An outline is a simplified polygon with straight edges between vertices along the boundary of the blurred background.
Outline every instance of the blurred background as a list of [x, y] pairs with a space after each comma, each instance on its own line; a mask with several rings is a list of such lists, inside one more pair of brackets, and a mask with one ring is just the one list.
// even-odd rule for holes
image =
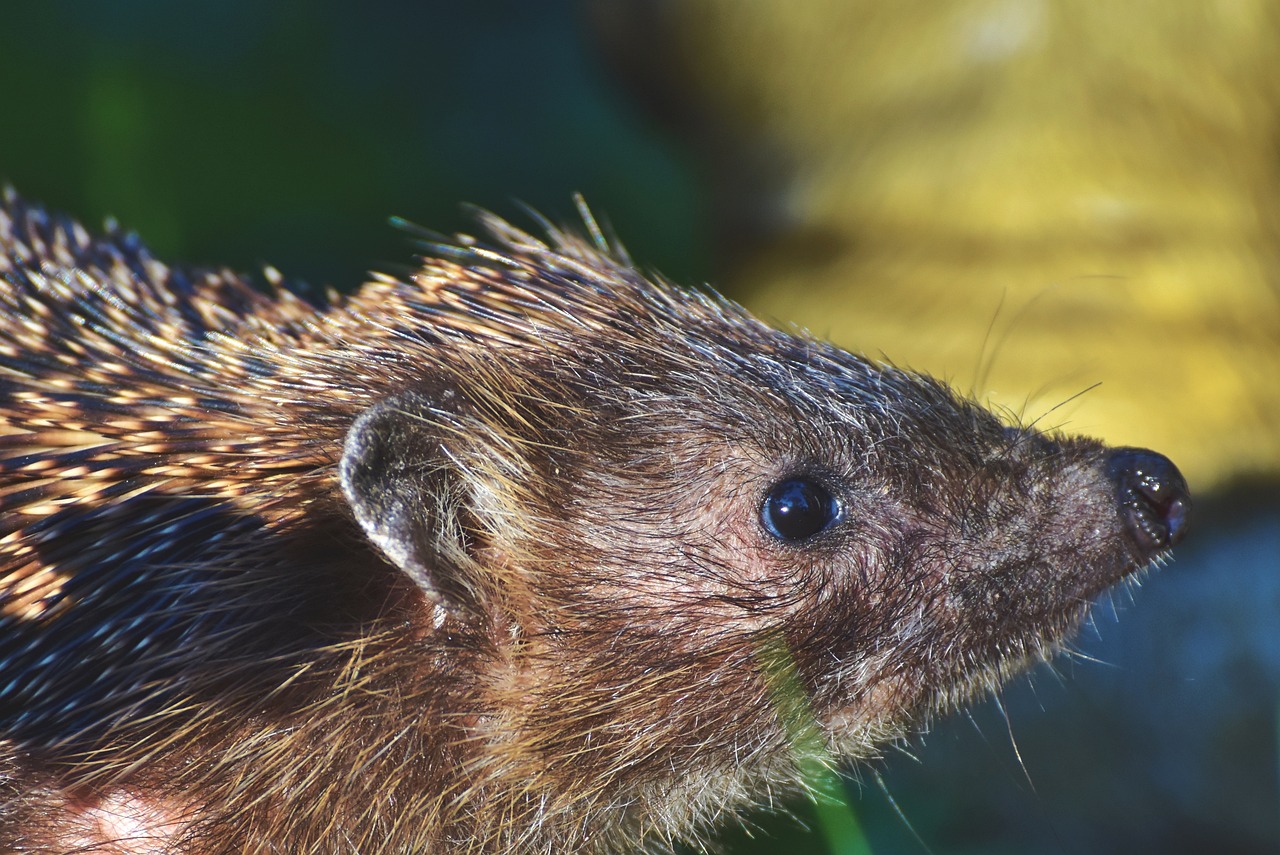
[[[1280, 240], [1280, 7], [1264, 0], [1092, 4], [1027, 0], [811, 0], [805, 4], [695, 0], [475, 0], [469, 3], [187, 3], [10, 3], [0, 53], [0, 180], [93, 226], [109, 215], [139, 232], [163, 260], [255, 270], [267, 263], [311, 284], [353, 288], [369, 269], [400, 269], [412, 259], [411, 237], [387, 224], [392, 214], [445, 233], [469, 227], [468, 202], [520, 220], [524, 204], [567, 222], [579, 190], [645, 267], [689, 284], [709, 281], [774, 321], [799, 323], [859, 351], [936, 374], [1017, 418], [1165, 451], [1186, 471], [1198, 500], [1193, 532], [1174, 563], [1103, 603], [1077, 645], [1084, 655], [1016, 682], [994, 702], [945, 720], [846, 787], [872, 853], [1272, 853], [1280, 850]], [[730, 853], [830, 853], [810, 807], [795, 805], [798, 821], [758, 817], [756, 833], [725, 832]]]

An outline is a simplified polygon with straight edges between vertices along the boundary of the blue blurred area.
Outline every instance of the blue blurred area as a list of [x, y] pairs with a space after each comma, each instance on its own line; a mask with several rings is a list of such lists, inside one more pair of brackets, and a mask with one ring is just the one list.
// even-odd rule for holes
[[[1118, 591], [1102, 601], [1075, 645], [1082, 655], [1015, 683], [1001, 698], [1006, 718], [993, 703], [977, 709], [970, 719], [955, 716], [924, 741], [920, 764], [894, 763], [888, 786], [929, 804], [928, 792], [951, 800], [949, 823], [961, 836], [947, 852], [1260, 853], [1280, 851], [1280, 792], [1277, 787], [1276, 705], [1280, 690], [1280, 496], [1254, 496], [1243, 513], [1210, 507], [1171, 564], [1150, 574], [1139, 589]], [[900, 851], [900, 842], [882, 851]]]

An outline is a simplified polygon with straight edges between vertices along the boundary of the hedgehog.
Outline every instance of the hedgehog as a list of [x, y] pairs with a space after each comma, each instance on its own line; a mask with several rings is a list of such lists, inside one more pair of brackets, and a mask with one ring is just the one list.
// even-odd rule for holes
[[810, 787], [811, 770], [851, 766], [1061, 650], [1100, 592], [1161, 562], [1186, 530], [1191, 498], [1177, 467], [1158, 453], [1047, 433], [969, 401], [943, 383], [759, 321], [730, 301], [644, 274], [584, 209], [584, 227], [523, 230], [483, 213], [479, 235], [437, 241], [409, 276], [373, 275], [355, 294], [311, 299], [273, 273], [261, 284], [228, 271], [171, 268], [113, 223], [97, 234], [7, 192], [0, 215], [0, 850], [31, 853], [621, 853], [704, 846], [717, 824]]

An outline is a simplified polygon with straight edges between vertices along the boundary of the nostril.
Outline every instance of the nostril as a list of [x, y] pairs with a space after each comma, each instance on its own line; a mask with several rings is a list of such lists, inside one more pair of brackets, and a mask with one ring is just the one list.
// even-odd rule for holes
[[1163, 455], [1144, 449], [1122, 448], [1112, 452], [1108, 462], [1108, 472], [1115, 486], [1119, 510], [1136, 544], [1144, 551], [1153, 554], [1180, 541], [1187, 529], [1191, 507], [1190, 493], [1185, 480], [1175, 465]]

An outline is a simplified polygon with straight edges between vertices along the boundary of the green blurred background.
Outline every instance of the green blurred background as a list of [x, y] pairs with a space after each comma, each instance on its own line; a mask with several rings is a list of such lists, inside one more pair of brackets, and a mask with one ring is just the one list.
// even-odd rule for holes
[[138, 0], [112, 3], [37, 2], [5, 4], [0, 73], [4, 102], [0, 146], [0, 176], [31, 197], [96, 224], [109, 214], [141, 233], [161, 258], [255, 269], [265, 262], [313, 283], [353, 287], [371, 265], [409, 262], [409, 240], [386, 224], [391, 214], [445, 232], [469, 225], [463, 202], [520, 217], [519, 202], [566, 221], [574, 215], [570, 195], [578, 191], [611, 220], [637, 257], [677, 278], [702, 279], [707, 272], [702, 211], [692, 169], [678, 151], [658, 137], [610, 89], [577, 29], [573, 4], [566, 2], [387, 3], [279, 2], [168, 3]]

